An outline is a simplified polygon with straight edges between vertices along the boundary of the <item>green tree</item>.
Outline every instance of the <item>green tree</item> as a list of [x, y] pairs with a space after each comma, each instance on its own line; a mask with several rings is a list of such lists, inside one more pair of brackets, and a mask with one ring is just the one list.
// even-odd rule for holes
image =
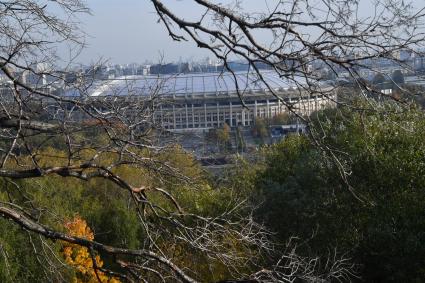
[[[423, 135], [425, 128], [425, 113], [416, 109], [405, 109], [392, 105], [379, 106], [379, 112], [355, 112], [344, 109], [319, 112], [312, 128], [313, 135], [318, 129], [324, 138], [321, 142], [338, 151], [321, 151], [305, 137], [290, 137], [281, 143], [263, 150], [264, 161], [257, 166], [256, 177], [251, 183], [256, 202], [262, 203], [256, 216], [270, 228], [278, 232], [278, 236], [283, 243], [293, 236], [299, 236], [304, 254], [324, 256], [333, 247], [337, 247], [342, 252], [348, 252], [361, 267], [361, 277], [368, 282], [420, 282], [425, 275], [425, 247], [424, 243], [425, 217], [425, 164], [422, 159], [425, 154], [425, 142]], [[349, 173], [342, 178], [340, 174], [342, 169]], [[337, 164], [333, 157], [339, 159]], [[360, 108], [367, 104], [359, 104]]]
[[271, 120], [271, 124], [275, 125], [279, 125], [288, 124], [292, 122], [293, 118], [286, 112], [282, 113], [280, 113], [272, 118]]
[[372, 84], [378, 85], [382, 84], [386, 82], [386, 78], [385, 77], [382, 73], [377, 73], [374, 77], [372, 82], [374, 83]]
[[268, 129], [267, 125], [266, 120], [257, 117], [255, 120], [255, 122], [252, 131], [253, 131], [253, 135], [258, 138], [264, 143], [266, 138], [269, 136]]
[[395, 70], [392, 74], [391, 78], [392, 78], [393, 83], [396, 85], [401, 85], [405, 83], [405, 81], [404, 76], [401, 70]]
[[217, 136], [217, 140], [219, 144], [223, 150], [227, 150], [231, 149], [231, 130], [230, 126], [226, 123], [224, 123], [222, 127], [222, 128], [216, 130]]

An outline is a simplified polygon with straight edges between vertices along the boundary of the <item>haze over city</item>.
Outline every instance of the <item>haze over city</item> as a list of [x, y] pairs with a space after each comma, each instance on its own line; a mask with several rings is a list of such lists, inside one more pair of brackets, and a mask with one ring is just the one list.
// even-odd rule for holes
[[[77, 61], [84, 63], [94, 62], [100, 58], [106, 59], [110, 62], [123, 64], [134, 63], [141, 63], [147, 60], [156, 64], [164, 56], [164, 61], [192, 60], [198, 60], [213, 56], [209, 51], [198, 48], [193, 42], [176, 42], [172, 40], [164, 26], [158, 22], [159, 17], [150, 1], [132, 0], [91, 0], [87, 3], [92, 12], [92, 16], [82, 16], [82, 28], [87, 34], [87, 46]], [[178, 14], [188, 18], [199, 17], [200, 11], [193, 8], [192, 0], [168, 0], [163, 2]], [[241, 6], [245, 12], [262, 12], [267, 11], [273, 6], [274, 0], [241, 0]], [[372, 16], [373, 11], [368, 1], [360, 1], [358, 17], [365, 17]], [[415, 0], [411, 2], [417, 7], [423, 4], [422, 0]], [[233, 3], [233, 0], [214, 1], [218, 3]], [[319, 3], [321, 1], [313, 1]]]

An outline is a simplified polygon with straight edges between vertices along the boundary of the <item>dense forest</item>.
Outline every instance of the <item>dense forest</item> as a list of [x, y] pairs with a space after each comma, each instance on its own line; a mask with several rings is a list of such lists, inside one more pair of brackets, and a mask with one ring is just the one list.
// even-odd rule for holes
[[[425, 7], [421, 1], [379, 0], [349, 0], [245, 1], [239, 0], [143, 1], [143, 7], [131, 4], [139, 19], [152, 19], [152, 26], [145, 21], [118, 26], [127, 15], [120, 15], [124, 1], [48, 0], [0, 1], [0, 283], [45, 282], [103, 283], [138, 282], [182, 283], [415, 282], [425, 282], [425, 119], [423, 90], [425, 63]], [[159, 37], [158, 25], [171, 43], [187, 42], [178, 56], [189, 56], [199, 48], [211, 57], [198, 63], [219, 74], [185, 76], [184, 83], [177, 83], [178, 72], [197, 72], [194, 57], [171, 65], [162, 60], [176, 50], [170, 45], [156, 66], [169, 66], [165, 76], [159, 76], [145, 49]], [[147, 63], [122, 65], [98, 58], [80, 59], [92, 40], [87, 18], [109, 4], [114, 16], [104, 17], [114, 28], [95, 23], [107, 40], [93, 49], [97, 55], [110, 48], [124, 56], [128, 46], [137, 49], [136, 60], [148, 59]], [[191, 147], [204, 147], [202, 155], [188, 149], [180, 138], [190, 132], [186, 137]], [[211, 159], [217, 168], [209, 171], [204, 167]], [[94, 13], [86, 2], [97, 3]], [[160, 38], [158, 49], [168, 44]], [[139, 50], [136, 36], [143, 40]], [[126, 31], [130, 36], [120, 40]]]
[[[255, 200], [261, 203], [256, 213], [256, 217], [277, 233], [276, 237], [283, 243], [293, 236], [299, 243], [299, 251], [305, 254], [322, 256], [338, 252], [347, 254], [357, 266], [356, 274], [361, 281], [372, 282], [421, 282], [424, 277], [423, 263], [425, 256], [423, 242], [424, 238], [424, 170], [425, 142], [424, 138], [425, 122], [423, 111], [415, 108], [403, 109], [391, 104], [375, 105], [379, 112], [367, 110], [355, 111], [345, 109], [324, 111], [315, 115], [313, 132], [320, 128], [320, 139], [328, 148], [321, 148], [304, 136], [293, 136], [276, 145], [263, 149], [261, 161], [254, 168], [249, 164], [236, 174], [236, 183], [245, 180], [240, 185], [250, 191]], [[358, 107], [367, 109], [367, 105], [361, 103]]]
[[[310, 136], [298, 135], [289, 136], [280, 143], [264, 147], [248, 160], [240, 159], [235, 167], [218, 180], [202, 170], [193, 157], [175, 145], [157, 157], [178, 169], [181, 174], [190, 178], [190, 182], [171, 176], [165, 179], [153, 170], [123, 166], [116, 169], [116, 174], [136, 183], [143, 179], [145, 185], [159, 186], [171, 193], [182, 207], [194, 214], [216, 216], [229, 212], [228, 207], [236, 220], [243, 215], [264, 224], [277, 246], [266, 256], [252, 246], [241, 244], [233, 234], [215, 235], [224, 249], [239, 255], [240, 262], [233, 262], [234, 266], [225, 266], [222, 261], [209, 259], [206, 255], [172, 238], [163, 237], [159, 244], [175, 262], [192, 270], [201, 282], [212, 282], [232, 278], [232, 268], [253, 272], [260, 261], [272, 261], [285, 249], [296, 247], [298, 255], [307, 258], [317, 258], [316, 269], [325, 273], [331, 260], [343, 254], [349, 268], [350, 280], [374, 282], [420, 282], [425, 275], [424, 217], [425, 205], [425, 166], [424, 113], [413, 105], [406, 109], [393, 103], [377, 104], [371, 109], [367, 108], [366, 102], [358, 101], [356, 110], [345, 108], [332, 109], [315, 113]], [[61, 231], [107, 244], [134, 249], [142, 248], [143, 239], [148, 236], [138, 220], [130, 195], [110, 182], [100, 179], [93, 179], [87, 182], [77, 179], [50, 176], [36, 179], [15, 180], [1, 177], [0, 201], [12, 203], [28, 212], [30, 216]], [[95, 255], [88, 248], [59, 241], [53, 242], [28, 232], [18, 232], [21, 228], [3, 218], [0, 227], [0, 282], [46, 282], [53, 276], [57, 281], [90, 282], [120, 282], [113, 274], [100, 271], [102, 266], [118, 272], [122, 268], [111, 255], [99, 253]], [[55, 165], [62, 164], [65, 153], [53, 142], [44, 148], [40, 163]], [[151, 197], [165, 207], [171, 205], [159, 191], [150, 191]], [[100, 159], [109, 164], [116, 157], [109, 153]], [[249, 207], [257, 207], [254, 211], [237, 203], [250, 202]], [[165, 231], [177, 229], [164, 222]], [[97, 273], [93, 267], [93, 263], [101, 268]], [[148, 281], [157, 280], [152, 273]], [[124, 256], [117, 262], [126, 262]], [[81, 154], [91, 154], [89, 149]], [[320, 132], [316, 139], [311, 138]]]

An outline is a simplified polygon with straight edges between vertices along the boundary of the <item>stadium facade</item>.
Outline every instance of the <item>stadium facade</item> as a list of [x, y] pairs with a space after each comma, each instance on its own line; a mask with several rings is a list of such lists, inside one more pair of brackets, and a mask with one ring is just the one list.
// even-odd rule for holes
[[302, 82], [287, 81], [280, 78], [276, 73], [270, 72], [261, 73], [265, 83], [254, 74], [245, 72], [236, 74], [226, 73], [191, 74], [167, 76], [131, 76], [118, 78], [98, 84], [91, 90], [89, 95], [93, 97], [120, 97], [124, 96], [131, 101], [129, 98], [149, 98], [157, 101], [154, 113], [155, 122], [166, 129], [176, 131], [214, 128], [219, 127], [226, 123], [232, 127], [239, 126], [249, 126], [254, 124], [257, 118], [271, 118], [282, 113], [288, 112], [288, 105], [296, 112], [301, 115], [309, 115], [314, 111], [334, 106], [336, 97], [333, 91], [325, 86], [318, 86], [318, 91], [314, 93], [303, 91]]

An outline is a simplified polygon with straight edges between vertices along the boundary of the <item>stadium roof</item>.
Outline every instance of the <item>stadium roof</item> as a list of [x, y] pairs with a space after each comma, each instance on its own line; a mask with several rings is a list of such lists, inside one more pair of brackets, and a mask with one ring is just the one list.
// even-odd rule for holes
[[[187, 95], [202, 95], [206, 94], [225, 95], [237, 92], [236, 81], [240, 92], [259, 92], [268, 91], [268, 88], [264, 82], [260, 80], [256, 74], [244, 72], [237, 72], [235, 77], [230, 73], [217, 73], [187, 74], [160, 76], [126, 76], [108, 80], [98, 81], [88, 90], [88, 95], [93, 97], [102, 96], [144, 95], [148, 96], [155, 95], [173, 95], [183, 97]], [[286, 79], [282, 79], [274, 72], [263, 72], [262, 75], [267, 84], [273, 89], [277, 91], [282, 91], [297, 87], [295, 82]], [[302, 83], [303, 80], [297, 80], [297, 83]]]

